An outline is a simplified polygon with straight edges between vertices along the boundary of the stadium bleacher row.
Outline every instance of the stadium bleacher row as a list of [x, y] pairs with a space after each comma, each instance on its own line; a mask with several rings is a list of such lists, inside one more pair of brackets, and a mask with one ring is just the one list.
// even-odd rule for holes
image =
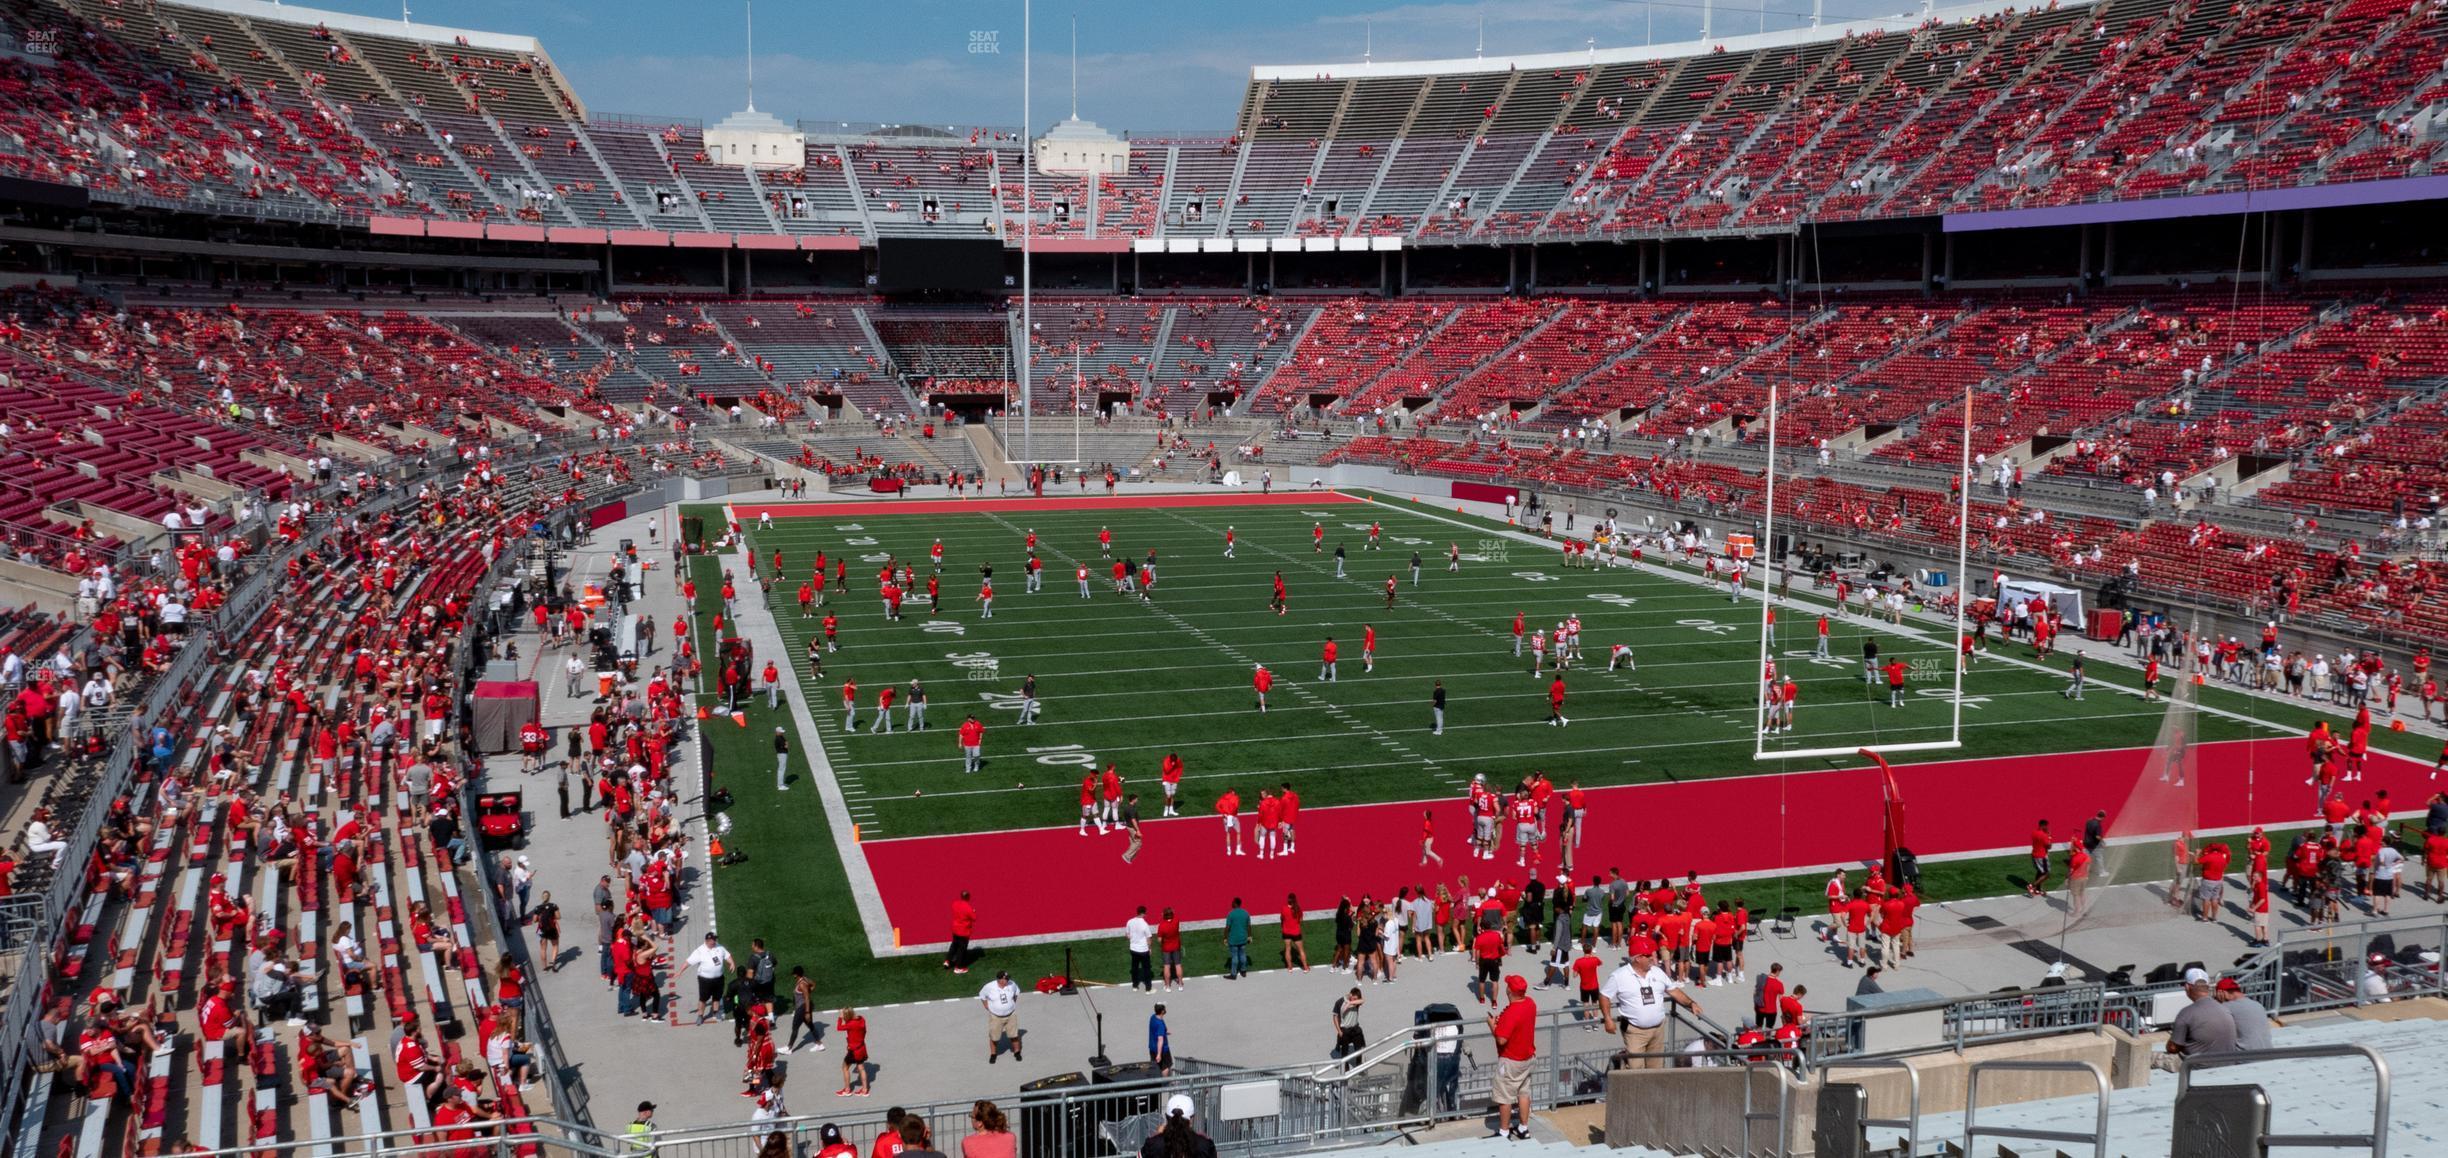
[[[521, 448], [550, 440], [583, 448], [637, 434], [644, 420], [611, 404], [599, 384], [616, 359], [555, 318], [453, 318], [288, 309], [123, 307], [58, 291], [12, 291], [0, 304], [9, 349], [0, 355], [0, 397], [6, 400], [9, 430], [0, 441], [0, 530], [16, 559], [75, 575], [112, 560], [123, 542], [152, 538], [171, 516], [206, 509], [202, 530], [222, 531], [238, 503], [278, 503], [309, 483], [418, 454], [462, 455], [494, 442]], [[666, 441], [605, 462], [619, 476], [676, 469], [723, 470], [734, 464], [707, 448]]]
[[[1571, 304], [1562, 311], [1621, 310], [1611, 339], [1625, 354], [1526, 388], [1509, 358], [1413, 400], [1437, 403], [1424, 428], [1407, 436], [1369, 427], [1326, 459], [1390, 465], [1425, 474], [1588, 490], [1627, 489], [1698, 509], [1759, 514], [1766, 492], [1759, 465], [1687, 456], [1695, 450], [1762, 446], [1767, 389], [1778, 387], [1782, 471], [1826, 442], [1844, 453], [1780, 487], [1778, 516], [1828, 534], [1950, 551], [1957, 532], [1946, 480], [1962, 451], [1962, 398], [1972, 392], [1976, 552], [2091, 579], [2129, 570], [2143, 589], [2203, 597], [2258, 613], [2333, 616], [2338, 623], [2441, 639], [2448, 620], [2437, 561], [2381, 558], [2401, 527], [2439, 516], [2448, 360], [2438, 349], [2448, 310], [2436, 295], [2383, 293], [2342, 299], [2267, 301], [2235, 311], [2208, 300], [2107, 294], [2070, 303], [2008, 299], [1853, 301], [1815, 311], [1749, 302]], [[1470, 302], [1400, 307], [1354, 301], [1330, 306], [1260, 397], [1341, 412], [1429, 334], [1496, 325], [1517, 308]], [[2227, 503], [2310, 520], [2360, 521], [2362, 541], [2307, 548], [2304, 535], [2199, 532], [2171, 495], [2145, 510], [2143, 490], [2171, 478], [2189, 496], [2228, 490]], [[1987, 486], [2001, 468], [2024, 479], [2102, 484], [2112, 518], [2030, 504]], [[1858, 473], [1880, 463], [1926, 470], [1902, 478]], [[1607, 447], [1576, 436], [1606, 431]]]
[[[2047, 513], [2018, 500], [1973, 502], [1970, 550], [1978, 563], [2027, 568], [2095, 582], [2126, 572], [2142, 592], [2197, 600], [2268, 617], [2448, 644], [2448, 567], [2434, 560], [2366, 555], [2357, 544], [2317, 549], [2286, 537], [2205, 531], [2187, 515], [2172, 521]], [[1423, 433], [1405, 439], [1366, 434], [1335, 447], [1322, 461], [1384, 465], [1431, 476], [1589, 493], [1628, 493], [1694, 515], [1758, 517], [1765, 510], [1766, 484], [1758, 469], [1656, 454], [1606, 453], [1558, 442], [1453, 440]], [[1957, 537], [1957, 500], [1939, 486], [1870, 485], [1816, 476], [1779, 480], [1776, 517], [1801, 536], [1896, 546], [1951, 557]]]
[[591, 118], [533, 40], [489, 36], [482, 47], [442, 39], [439, 30], [108, 0], [6, 0], [0, 18], [11, 29], [56, 30], [59, 52], [0, 61], [0, 172], [203, 209], [352, 220], [396, 216], [549, 227], [863, 237], [957, 231], [1064, 238], [1355, 238], [1397, 234], [1422, 241], [1571, 239], [1785, 227], [1794, 224], [2430, 175], [2447, 143], [2448, 86], [2435, 66], [2448, 37], [2448, 13], [2423, 0], [2264, 0], [2235, 7], [2192, 0], [2103, 0], [1869, 25], [1801, 43], [1778, 37], [1662, 59], [1644, 51], [1454, 74], [1379, 67], [1356, 76], [1255, 76], [1234, 130], [1211, 141], [1132, 142], [1124, 173], [1037, 180], [1022, 206], [1019, 142], [988, 130], [920, 138], [812, 133], [803, 167], [765, 171], [713, 163], [699, 126]]
[[[19, 1152], [91, 1156], [301, 1143], [394, 1129], [424, 1140], [466, 1139], [470, 1120], [551, 1112], [549, 1098], [489, 1054], [521, 1037], [518, 972], [478, 936], [483, 894], [466, 895], [447, 862], [475, 818], [428, 823], [457, 794], [457, 653], [498, 563], [511, 561], [532, 527], [563, 519], [616, 492], [670, 448], [619, 443], [586, 453], [466, 458], [464, 472], [336, 491], [305, 475], [291, 479], [279, 536], [219, 567], [210, 562], [224, 517], [180, 549], [205, 561], [159, 578], [128, 570], [118, 594], [96, 610], [90, 636], [61, 620], [19, 612], [0, 620], [6, 641], [49, 679], [51, 656], [73, 647], [73, 668], [115, 676], [112, 703], [60, 742], [35, 783], [56, 816], [107, 813], [91, 853], [55, 868], [50, 857], [13, 854], [12, 891], [24, 895], [70, 880], [71, 918], [50, 938], [41, 1005], [63, 1053], [34, 1072]], [[119, 421], [145, 421], [203, 441], [232, 431], [139, 406]], [[26, 408], [71, 404], [101, 412], [113, 400], [52, 385], [31, 388]], [[115, 749], [134, 760], [116, 799], [99, 796]], [[194, 604], [196, 617], [178, 625], [154, 606], [166, 593]], [[272, 589], [241, 614], [222, 597], [257, 584]], [[413, 1043], [433, 1081], [416, 1081], [401, 1043]]]

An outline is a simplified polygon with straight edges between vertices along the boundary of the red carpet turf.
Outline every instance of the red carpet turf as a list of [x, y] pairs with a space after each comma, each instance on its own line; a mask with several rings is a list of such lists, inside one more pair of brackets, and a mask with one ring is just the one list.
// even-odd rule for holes
[[[1211, 814], [1145, 821], [1145, 846], [1134, 864], [1122, 864], [1123, 834], [1078, 836], [1075, 826], [871, 841], [862, 844], [894, 925], [909, 946], [945, 941], [950, 903], [967, 888], [979, 913], [977, 939], [1116, 932], [1141, 903], [1155, 913], [1169, 904], [1185, 922], [1221, 919], [1237, 895], [1262, 920], [1281, 910], [1288, 891], [1310, 912], [1331, 911], [1341, 895], [1389, 897], [1398, 886], [1522, 876], [1509, 835], [1496, 861], [1472, 859], [1465, 846], [1470, 827], [1461, 798], [1433, 802], [1302, 809], [1296, 856], [1274, 859], [1224, 856], [1221, 821]], [[1897, 765], [1895, 772], [1907, 806], [1907, 845], [1924, 857], [1973, 852], [2024, 852], [2035, 820], [2046, 817], [2060, 842], [2079, 833], [2093, 810], [2109, 808], [2112, 836], [2173, 832], [2198, 801], [2197, 830], [2305, 823], [2315, 806], [2300, 738], [2199, 744], [2190, 794], [2159, 787], [2153, 749], [2141, 748]], [[1874, 767], [1603, 788], [1588, 792], [1588, 831], [1576, 861], [1581, 874], [1619, 867], [1627, 878], [1708, 876], [1865, 863], [1881, 855], [1881, 796]], [[2388, 787], [2396, 811], [2418, 811], [2435, 789], [2427, 765], [2375, 752], [2365, 780], [2345, 785], [2356, 802]], [[1433, 811], [1441, 866], [1418, 867], [1422, 810]], [[1135, 785], [1147, 801], [1159, 795], [1153, 780]], [[1244, 803], [1244, 841], [1255, 822]], [[1546, 873], [1557, 872], [1551, 839]]]

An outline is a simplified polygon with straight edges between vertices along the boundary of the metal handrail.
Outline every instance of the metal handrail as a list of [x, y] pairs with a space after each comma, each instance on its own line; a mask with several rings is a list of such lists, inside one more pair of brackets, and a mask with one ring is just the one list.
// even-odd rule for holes
[[[2110, 996], [2100, 983], [2088, 984], [2041, 987], [1955, 997], [1870, 1010], [1816, 1013], [1805, 1026], [1805, 1042], [1813, 1064], [1823, 1066], [1866, 1056], [1858, 1051], [1858, 1026], [1871, 1019], [1902, 1013], [1942, 1011], [1947, 1042], [1959, 1055], [1970, 1044], [2050, 1035], [2102, 1025]], [[2015, 1027], [1982, 1031], [1973, 1027], [1994, 1021]]]
[[2384, 1056], [2368, 1045], [2346, 1044], [2275, 1048], [2197, 1056], [2189, 1054], [2179, 1056], [2177, 1101], [2180, 1106], [2191, 1083], [2193, 1070], [2290, 1059], [2362, 1057], [2372, 1065], [2376, 1079], [2374, 1120], [2371, 1134], [2268, 1134], [2259, 1140], [2264, 1148], [2328, 1148], [2367, 1147], [2374, 1158], [2387, 1158], [2387, 1133], [2392, 1085], [2390, 1069]]
[[[2095, 1154], [2106, 1155], [2109, 1115], [2109, 1083], [2107, 1075], [2097, 1063], [2086, 1061], [2022, 1061], [1996, 1060], [1973, 1063], [1966, 1075], [1967, 1095], [1961, 1150], [1971, 1154], [1974, 1138], [1981, 1135], [2035, 1141], [2080, 1143], [2091, 1145]], [[2098, 1105], [2095, 1128], [2091, 1133], [2021, 1127], [1982, 1127], [1976, 1124], [1979, 1082], [1982, 1073], [1989, 1071], [2087, 1073], [2095, 1082]], [[2251, 1056], [2270, 1056], [2265, 1052]]]
[[1899, 1070], [1905, 1075], [1908, 1087], [1908, 1114], [1902, 1119], [1863, 1118], [1861, 1126], [1885, 1129], [1903, 1129], [1907, 1142], [1904, 1154], [1911, 1158], [1916, 1158], [1920, 1153], [1920, 1139], [1919, 1126], [1921, 1099], [1919, 1071], [1901, 1059], [1893, 1058], [1839, 1059], [1821, 1066], [1820, 1073], [1824, 1083], [1829, 1072], [1840, 1068], [1885, 1068]]
[[1775, 1064], [1772, 1076], [1777, 1092], [1777, 1109], [1772, 1117], [1753, 1108], [1758, 1072], [1769, 1063], [1747, 1062], [1743, 1066], [1745, 1073], [1743, 1126], [1742, 1130], [1743, 1150], [1746, 1157], [1753, 1153], [1752, 1136], [1754, 1122], [1768, 1117], [1775, 1125], [1777, 1137], [1775, 1151], [1778, 1158], [1791, 1158], [1790, 1124], [1793, 1083], [1787, 1080], [1785, 1072], [1789, 1067], [1781, 1063]]

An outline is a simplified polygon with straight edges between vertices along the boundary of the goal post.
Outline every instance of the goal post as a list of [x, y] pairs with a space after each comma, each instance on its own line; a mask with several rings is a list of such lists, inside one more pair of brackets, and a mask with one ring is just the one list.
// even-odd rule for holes
[[1070, 456], [1066, 458], [1038, 454], [1034, 390], [1033, 259], [1034, 220], [1033, 183], [1034, 157], [1030, 94], [1033, 3], [1023, 0], [1023, 35], [1020, 151], [1019, 166], [1021, 170], [1019, 314], [1006, 369], [1015, 369], [1012, 392], [1002, 422], [1002, 440], [1006, 461], [1014, 467], [1077, 466], [1082, 463], [1083, 432], [1075, 382], [1074, 404], [1070, 409]]
[[1764, 506], [1758, 547], [1757, 586], [1759, 647], [1755, 699], [1753, 760], [1758, 761], [1803, 759], [1958, 749], [1962, 747], [1965, 663], [1958, 647], [1966, 632], [1968, 609], [1968, 552], [1971, 494], [1974, 488], [1970, 475], [1974, 396], [1972, 382], [1966, 382], [1962, 399], [1956, 511], [1957, 534], [1955, 567], [1948, 580], [1955, 615], [1943, 649], [1951, 662], [1948, 735], [1944, 740], [1854, 743], [1812, 748], [1770, 748], [1765, 727], [1773, 687], [1767, 676], [1773, 653], [1774, 630], [1770, 617], [1775, 606], [1774, 573], [1785, 563], [1776, 535], [1779, 419], [1782, 382], [1771, 379], [1767, 398]]

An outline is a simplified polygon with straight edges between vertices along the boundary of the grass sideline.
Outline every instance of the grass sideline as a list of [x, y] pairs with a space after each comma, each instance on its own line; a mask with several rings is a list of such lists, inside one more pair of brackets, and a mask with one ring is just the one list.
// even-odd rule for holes
[[[800, 576], [820, 545], [831, 555], [847, 548], [923, 560], [926, 546], [941, 532], [950, 558], [944, 573], [947, 616], [963, 626], [958, 634], [883, 623], [871, 596], [836, 601], [847, 646], [828, 666], [828, 680], [820, 686], [799, 671], [799, 692], [809, 695], [820, 734], [848, 790], [866, 776], [888, 774], [896, 778], [892, 795], [860, 787], [851, 798], [890, 835], [913, 835], [915, 831], [968, 831], [1065, 822], [1076, 783], [1054, 766], [1014, 772], [1012, 789], [966, 797], [945, 795], [962, 790], [950, 735], [971, 681], [948, 679], [947, 636], [967, 655], [983, 649], [991, 625], [993, 646], [1009, 654], [1016, 645], [1050, 664], [1065, 656], [1084, 657], [1089, 668], [1132, 654], [1238, 650], [1262, 656], [1292, 684], [1311, 685], [1320, 703], [1302, 710], [1323, 713], [1329, 704], [1367, 729], [1392, 736], [1425, 729], [1424, 695], [1379, 696], [1375, 685], [1406, 677], [1417, 688], [1430, 676], [1442, 676], [1457, 693], [1448, 728], [1473, 710], [1462, 688], [1481, 680], [1498, 690], [1479, 702], [1490, 713], [1485, 740], [1436, 757], [1446, 767], [1501, 773], [1521, 733], [1510, 724], [1530, 724], [1543, 717], [1543, 702], [1534, 703], [1535, 714], [1515, 710], [1534, 699], [1537, 686], [1520, 674], [1509, 654], [1509, 638], [1485, 633], [1487, 608], [1458, 609], [1486, 593], [1461, 584], [1421, 604], [1399, 598], [1397, 613], [1384, 613], [1379, 596], [1355, 579], [1337, 587], [1331, 575], [1331, 556], [1302, 552], [1311, 519], [1290, 508], [1181, 514], [1165, 511], [1033, 512], [1004, 519], [983, 503], [980, 511], [854, 520], [788, 519], [772, 532], [750, 533], [764, 557], [781, 545], [793, 574]], [[766, 775], [771, 767], [770, 735], [775, 726], [793, 727], [786, 712], [770, 712], [759, 699], [749, 709], [749, 728], [736, 730], [717, 718], [711, 735], [716, 778], [737, 795], [730, 845], [749, 853], [748, 863], [718, 869], [718, 910], [732, 936], [762, 935], [785, 963], [808, 965], [831, 1000], [876, 1002], [967, 995], [975, 986], [948, 975], [928, 957], [875, 959], [869, 956], [816, 792], [773, 793]], [[1652, 609], [1673, 610], [1675, 618], [1728, 626], [1733, 617], [1695, 609], [1726, 602], [1698, 587], [1653, 575], [1624, 572], [1593, 574], [1563, 571], [1552, 554], [1521, 544], [1511, 544], [1500, 571], [1537, 571], [1550, 579], [1517, 581], [1517, 588], [1548, 594], [1624, 594], [1631, 604], [1579, 599], [1594, 654], [1616, 637], [1631, 636], [1648, 672], [1659, 670], [1653, 662], [1679, 651], [1692, 676], [1655, 693], [1682, 695], [1692, 706], [1670, 710], [1672, 717], [1714, 719], [1711, 737], [1685, 755], [1660, 761], [1665, 766], [1575, 769], [1551, 756], [1536, 759], [1563, 780], [1570, 768], [1591, 784], [1651, 781], [1667, 775], [1746, 774], [1761, 770], [1749, 758], [1752, 665], [1756, 662], [1756, 626], [1710, 634]], [[1225, 678], [1201, 670], [1226, 668], [1218, 657], [1177, 672], [1076, 673], [1047, 678], [1049, 711], [1044, 748], [1070, 742], [1095, 755], [1161, 728], [1169, 743], [1203, 745], [1228, 754], [1251, 725], [1243, 668], [1233, 667]], [[2146, 744], [2155, 731], [2159, 709], [2136, 713], [2132, 698], [2107, 695], [2099, 685], [2132, 675], [2115, 668], [2099, 673], [2090, 713], [2051, 721], [2021, 707], [2064, 709], [2056, 676], [2003, 667], [1975, 673], [1974, 695], [1987, 695], [2015, 718], [1993, 732], [1969, 731], [1964, 751], [1935, 754], [1942, 757], [2099, 747], [2106, 735]], [[1062, 562], [1055, 549], [1093, 560], [1095, 526], [1114, 526], [1119, 549], [1157, 545], [1160, 555], [1159, 612], [1155, 641], [1118, 650], [1081, 642], [1114, 625], [1145, 629], [1152, 615], [1107, 596], [1100, 572], [1098, 596], [1081, 609], [1066, 566], [1037, 597], [1022, 596], [1015, 566], [1023, 525], [1037, 528], [1050, 571]], [[936, 692], [932, 733], [916, 739], [840, 735], [835, 688], [846, 663], [875, 664], [876, 678], [905, 679], [896, 668], [924, 672]], [[1323, 619], [1356, 635], [1358, 622], [1378, 622], [1389, 642], [1400, 638], [1409, 649], [1447, 652], [1432, 658], [1383, 657], [1378, 676], [1315, 687], [1315, 643], [1326, 629]], [[1292, 622], [1278, 627], [1261, 607], [1254, 612], [1231, 604], [1263, 602], [1263, 592], [1200, 593], [1201, 563], [1219, 564], [1221, 522], [1228, 516], [1240, 534], [1241, 568], [1260, 561], [1267, 572], [1281, 566], [1294, 589]], [[1421, 784], [1416, 765], [1406, 771], [1380, 753], [1377, 760], [1396, 766], [1323, 780], [1296, 777], [1311, 805], [1446, 795], [1451, 784]], [[1924, 894], [1936, 901], [2019, 892], [2023, 857], [2008, 856], [1926, 864]], [[1341, 522], [1380, 518], [1391, 535], [1427, 540], [1428, 590], [1435, 590], [1442, 575], [1442, 545], [1457, 528], [1420, 518], [1411, 503], [1333, 508]], [[1067, 705], [1104, 698], [1135, 699], [1152, 695], [1171, 700], [1205, 696], [1211, 701], [1162, 721], [1075, 721], [1063, 714]], [[1844, 691], [1859, 692], [1858, 661], [1849, 657], [1837, 669], [1801, 666], [1806, 678], [1802, 717], [1807, 730], [1815, 715], [1839, 716]], [[1289, 753], [1281, 762], [1315, 770], [1332, 767], [1362, 742], [1324, 732], [1305, 738], [1275, 742], [1275, 751]], [[990, 950], [985, 963], [1026, 979], [1062, 972], [1064, 944]], [[1719, 892], [1765, 902], [1780, 892], [1794, 898], [1774, 903], [1813, 907], [1820, 878], [1806, 875], [1720, 885]], [[998, 614], [990, 625], [975, 620], [975, 573], [962, 560], [1000, 550], [1004, 558], [996, 570]], [[708, 649], [722, 566], [737, 559], [697, 557], [691, 563], [699, 580], [699, 647]], [[1082, 978], [1119, 977], [1122, 956], [1106, 937], [1069, 943], [1085, 949], [1077, 965]], [[797, 620], [792, 583], [775, 587], [779, 615], [795, 665], [814, 622]], [[1188, 935], [1185, 956], [1207, 973], [1221, 969], [1221, 936], [1209, 930]], [[1199, 773], [1229, 759], [1192, 757], [1192, 783], [1185, 783], [1184, 803], [1201, 809], [1215, 788], [1198, 786]], [[2258, 716], [2282, 728], [2308, 727], [2312, 713], [2257, 703]], [[2246, 733], [2242, 725], [2203, 714], [2203, 739], [2232, 738]], [[925, 743], [930, 754], [904, 766], [888, 745]], [[989, 753], [1020, 731], [1004, 721], [990, 721]], [[1489, 538], [1501, 525], [1438, 511]], [[1151, 776], [1154, 753], [1123, 765], [1135, 779]], [[872, 710], [874, 678], [861, 678], [862, 716]], [[902, 797], [905, 780], [938, 788], [926, 796]], [[1393, 563], [1408, 564], [1408, 544], [1394, 544], [1384, 555]], [[1379, 557], [1353, 552], [1353, 574], [1365, 557], [1382, 585]], [[1511, 600], [1497, 599], [1497, 627], [1509, 626]], [[854, 589], [872, 591], [873, 564], [863, 577], [853, 568]], [[1406, 882], [1400, 871], [1387, 871], [1384, 892]], [[923, 599], [905, 605], [906, 617], [923, 618]], [[1919, 644], [1916, 655], [1945, 662], [1937, 650]], [[2397, 749], [2389, 740], [2416, 740], [2382, 732], [2374, 742]], [[690, 508], [721, 523], [721, 507]], [[1576, 690], [1598, 682], [1584, 674], [1572, 677]], [[1344, 670], [1356, 667], [1357, 646], [1349, 646]], [[2215, 705], [2221, 689], [2204, 688], [2204, 701]], [[1559, 604], [1549, 598], [1537, 609], [1552, 614]], [[1519, 682], [1518, 692], [1505, 690], [1505, 674]], [[792, 761], [804, 784], [804, 755]], [[1492, 563], [1471, 563], [1465, 571], [1488, 570]], [[1257, 957], [1273, 948], [1262, 934]], [[1347, 547], [1361, 537], [1344, 529]], [[1278, 703], [1288, 699], [1285, 685], [1278, 685]], [[1032, 599], [1050, 605], [1041, 609], [1026, 607]], [[855, 521], [857, 532], [834, 529]], [[793, 729], [795, 747], [808, 742]], [[1853, 715], [1871, 715], [1865, 702]], [[1212, 608], [1199, 601], [1220, 596]], [[1250, 581], [1244, 574], [1227, 586]], [[1033, 629], [1019, 622], [1040, 619]]]

